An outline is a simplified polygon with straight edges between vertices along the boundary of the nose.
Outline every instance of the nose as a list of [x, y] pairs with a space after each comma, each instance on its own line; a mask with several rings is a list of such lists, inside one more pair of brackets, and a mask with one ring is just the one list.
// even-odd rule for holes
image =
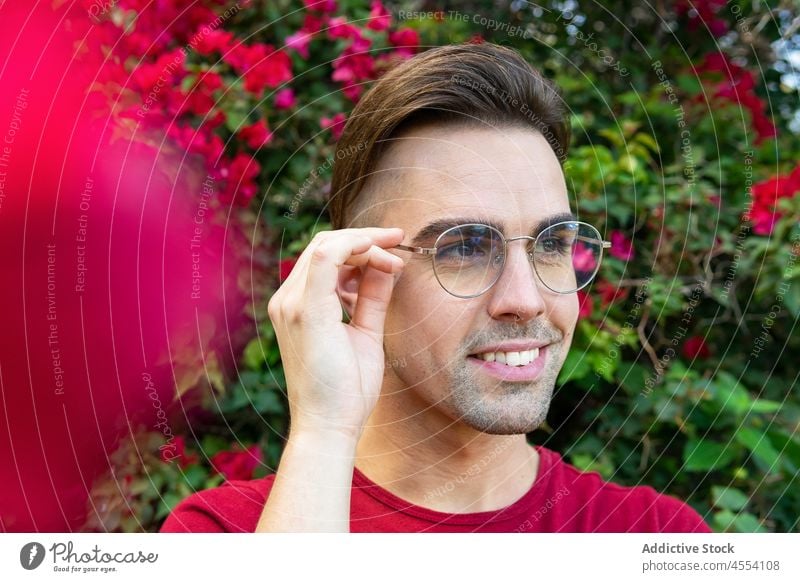
[[529, 321], [542, 314], [546, 308], [539, 280], [533, 269], [533, 265], [527, 251], [529, 239], [522, 239], [521, 241], [508, 244], [505, 264], [500, 277], [495, 284], [488, 292], [490, 296], [488, 307], [489, 313], [493, 319], [513, 321]]

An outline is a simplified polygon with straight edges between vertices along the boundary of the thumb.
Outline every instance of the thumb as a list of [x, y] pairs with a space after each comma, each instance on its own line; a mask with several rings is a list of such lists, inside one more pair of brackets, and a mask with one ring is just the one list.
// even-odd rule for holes
[[386, 315], [396, 279], [395, 274], [389, 273], [367, 266], [361, 279], [355, 310], [351, 323], [356, 327], [371, 335], [378, 341], [382, 342]]

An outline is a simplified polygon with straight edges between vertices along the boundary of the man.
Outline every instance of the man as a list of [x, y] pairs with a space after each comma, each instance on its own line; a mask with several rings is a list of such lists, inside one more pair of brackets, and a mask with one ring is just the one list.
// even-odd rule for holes
[[261, 480], [232, 482], [191, 496], [174, 509], [161, 531], [304, 531], [707, 532], [711, 530], [690, 506], [648, 487], [624, 487], [603, 481], [597, 473], [581, 473], [548, 448], [528, 445], [525, 435], [544, 423], [558, 374], [567, 355], [578, 316], [577, 290], [591, 283], [606, 244], [594, 227], [577, 221], [571, 212], [561, 165], [568, 147], [569, 126], [558, 91], [513, 50], [490, 44], [464, 44], [431, 49], [389, 71], [355, 107], [338, 144], [331, 199], [332, 231], [317, 234], [267, 306], [282, 356], [290, 406], [291, 429], [277, 473]]

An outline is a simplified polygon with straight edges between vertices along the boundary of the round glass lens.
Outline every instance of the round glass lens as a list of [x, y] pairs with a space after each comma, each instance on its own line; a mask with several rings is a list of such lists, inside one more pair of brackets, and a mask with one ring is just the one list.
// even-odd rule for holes
[[534, 266], [538, 275], [545, 286], [558, 293], [570, 293], [585, 287], [592, 279], [598, 270], [602, 253], [602, 240], [598, 231], [589, 224], [578, 222], [565, 222], [548, 227], [537, 236], [534, 251]]
[[481, 294], [495, 283], [502, 271], [504, 246], [502, 234], [493, 228], [485, 225], [469, 224], [455, 227], [443, 232], [437, 240], [434, 261], [435, 274], [441, 285], [450, 293], [459, 297], [472, 297]]

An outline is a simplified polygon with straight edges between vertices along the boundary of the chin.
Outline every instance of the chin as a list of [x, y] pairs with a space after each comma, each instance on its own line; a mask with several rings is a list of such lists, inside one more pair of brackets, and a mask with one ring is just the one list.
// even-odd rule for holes
[[466, 407], [456, 404], [453, 419], [462, 423], [482, 433], [496, 435], [507, 435], [526, 434], [534, 431], [545, 423], [550, 401], [547, 397], [530, 398], [530, 394], [521, 397], [507, 396], [491, 402], [486, 400], [473, 402], [471, 406]]

